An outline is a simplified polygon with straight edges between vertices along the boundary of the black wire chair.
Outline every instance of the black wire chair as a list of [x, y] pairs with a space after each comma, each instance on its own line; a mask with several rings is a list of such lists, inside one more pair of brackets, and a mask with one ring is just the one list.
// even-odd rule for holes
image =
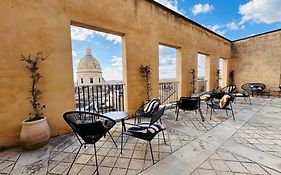
[[69, 169], [67, 173], [68, 175], [73, 165], [82, 146], [86, 147], [86, 144], [93, 144], [94, 146], [95, 158], [97, 169], [96, 167], [97, 174], [99, 174], [98, 169], [98, 165], [96, 151], [96, 147], [95, 143], [103, 137], [107, 133], [109, 133], [109, 130], [114, 126], [116, 122], [113, 120], [105, 116], [98, 114], [89, 112], [75, 111], [71, 111], [63, 114], [63, 117], [67, 124], [71, 127], [79, 142], [81, 144]]
[[181, 97], [179, 101], [178, 102], [177, 106], [176, 110], [177, 108], [176, 120], [177, 122], [178, 118], [179, 110], [181, 109], [185, 111], [195, 111], [197, 114], [197, 110], [198, 110], [201, 118], [204, 123], [204, 117], [201, 110], [200, 105], [200, 97]]
[[[143, 117], [147, 117], [148, 118], [152, 116], [152, 114], [156, 112], [157, 111], [158, 111], [160, 104], [160, 100], [158, 99], [153, 99], [149, 101], [148, 101], [140, 107], [139, 108], [135, 113], [135, 119], [134, 124], [141, 122], [141, 118]], [[153, 106], [147, 110], [145, 109], [147, 109], [147, 105], [148, 105], [153, 102], [155, 102], [155, 106]]]
[[153, 164], [155, 163], [154, 160], [151, 143], [151, 140], [160, 132], [164, 133], [163, 134], [164, 143], [166, 144], [166, 142], [164, 132], [165, 128], [160, 124], [155, 122], [159, 121], [164, 112], [165, 108], [165, 105], [164, 107], [151, 115], [151, 119], [150, 122], [141, 122], [129, 128], [125, 133], [127, 135], [128, 135], [144, 140], [148, 141], [150, 147]]
[[219, 102], [213, 101], [214, 100], [209, 100], [207, 105], [209, 105], [207, 106], [211, 109], [210, 116], [210, 121], [212, 118], [212, 116], [215, 109], [218, 110], [225, 110], [228, 117], [228, 111], [229, 109], [232, 113], [232, 116], [234, 120], [235, 120], [232, 104], [232, 103], [235, 99], [235, 96], [227, 93], [225, 93], [225, 95], [221, 98]]
[[249, 100], [250, 105], [251, 103], [251, 97], [250, 99], [251, 92], [251, 83], [246, 83], [244, 84], [240, 87], [244, 90], [241, 92], [234, 93], [235, 98], [239, 97], [243, 97], [245, 101], [245, 103], [247, 102], [246, 98], [248, 98]]
[[236, 85], [228, 85], [224, 87], [219, 91], [222, 92], [232, 94], [233, 94], [236, 89]]

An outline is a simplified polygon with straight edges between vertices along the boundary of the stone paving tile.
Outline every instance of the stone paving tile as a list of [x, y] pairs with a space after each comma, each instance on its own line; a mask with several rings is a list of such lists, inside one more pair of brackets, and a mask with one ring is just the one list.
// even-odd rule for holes
[[[281, 110], [280, 111], [281, 105], [272, 105], [270, 104], [266, 106], [268, 107], [262, 109], [255, 117], [250, 120], [241, 128], [238, 131], [233, 137], [233, 138], [236, 142], [247, 146], [279, 157], [281, 158], [281, 139], [280, 135], [281, 131], [280, 125], [281, 121], [281, 118], [272, 118], [267, 114], [272, 113], [273, 113], [277, 116], [280, 116]], [[281, 100], [275, 99], [280, 102], [281, 102]], [[277, 113], [280, 115], [276, 115]]]
[[[128, 136], [124, 135], [123, 154], [120, 153], [121, 139], [121, 125], [118, 123], [110, 132], [119, 147], [116, 148], [111, 138], [107, 136], [96, 143], [99, 167], [99, 171], [101, 175], [122, 174], [133, 175], [137, 174], [153, 165], [149, 146], [146, 141], [141, 140]], [[173, 110], [166, 110], [162, 122], [167, 129], [164, 131], [165, 135], [166, 145], [161, 132], [152, 141], [153, 153], [156, 163], [189, 143], [201, 135], [195, 134], [190, 134], [177, 129], [177, 127], [171, 127], [165, 123], [173, 123], [173, 126], [188, 127], [192, 130], [198, 133], [203, 133], [209, 131], [232, 116], [226, 116], [225, 111], [216, 111], [213, 116], [212, 120], [209, 120], [209, 113], [206, 115], [206, 107], [203, 103], [202, 110], [206, 120], [202, 122], [199, 115], [192, 112], [179, 111], [179, 120], [175, 122], [175, 114]], [[192, 174], [255, 174], [280, 174], [280, 172], [258, 164], [240, 156], [224, 151], [217, 151], [217, 153], [212, 155], [195, 170]], [[246, 144], [256, 149], [270, 153], [277, 156], [281, 154], [278, 151], [281, 141], [280, 129], [277, 121], [249, 120], [234, 136], [234, 140], [242, 144]], [[76, 154], [80, 145], [76, 137], [72, 134], [68, 134], [58, 137], [52, 138], [48, 144], [51, 148], [48, 164], [48, 174], [52, 175], [65, 174]], [[96, 169], [93, 145], [87, 145], [86, 149], [83, 146], [69, 174], [95, 174]], [[23, 151], [20, 147], [0, 152], [0, 174], [10, 174], [15, 164]], [[271, 109], [264, 108], [260, 113], [265, 113], [274, 117], [281, 113], [281, 106], [270, 101]], [[247, 107], [251, 109], [250, 105], [238, 100], [234, 107], [234, 114]], [[261, 103], [265, 99], [253, 98], [254, 103]], [[127, 123], [133, 123], [133, 120], [128, 120]], [[280, 99], [277, 103], [281, 103]]]
[[111, 175], [126, 175], [127, 169], [117, 168], [113, 168], [110, 174]]
[[96, 166], [90, 165], [86, 165], [80, 170], [82, 171], [79, 171], [78, 175], [93, 175], [96, 170]]
[[138, 170], [143, 169], [144, 161], [139, 159], [131, 159], [129, 167], [129, 169], [133, 169]]
[[247, 174], [251, 175], [264, 174], [262, 175], [277, 174], [281, 174], [281, 172], [279, 172], [270, 168], [264, 166], [235, 154], [226, 151], [220, 150], [219, 150], [211, 156], [198, 167], [192, 174], [194, 175], [209, 174], [218, 174], [216, 175], [225, 174], [232, 174], [243, 175]]
[[58, 163], [55, 167], [50, 170], [52, 171], [48, 171], [51, 173], [56, 174], [61, 174], [66, 171], [67, 171], [70, 165], [70, 163], [67, 163], [62, 162]]

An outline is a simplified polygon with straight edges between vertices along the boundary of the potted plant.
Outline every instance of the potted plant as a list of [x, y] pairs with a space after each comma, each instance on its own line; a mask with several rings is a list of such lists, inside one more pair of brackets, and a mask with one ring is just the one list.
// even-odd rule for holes
[[216, 89], [214, 90], [219, 91], [221, 87], [220, 88], [220, 83], [221, 73], [219, 69], [217, 69], [216, 72]]
[[151, 69], [150, 65], [141, 65], [140, 67], [140, 71], [141, 75], [145, 80], [145, 86], [147, 98], [146, 100], [148, 100], [146, 101], [150, 100], [151, 90], [152, 90], [150, 81], [151, 77]]
[[20, 60], [26, 63], [26, 67], [29, 71], [31, 75], [31, 84], [30, 97], [28, 97], [28, 99], [30, 103], [32, 108], [32, 112], [29, 113], [29, 118], [25, 119], [22, 123], [22, 127], [20, 135], [20, 142], [23, 147], [27, 149], [34, 149], [40, 147], [44, 145], [48, 142], [51, 133], [50, 130], [49, 126], [47, 122], [47, 118], [43, 115], [43, 111], [46, 107], [45, 105], [40, 103], [40, 99], [42, 93], [38, 87], [39, 80], [42, 78], [42, 75], [38, 72], [39, 68], [39, 63], [43, 61], [48, 57], [41, 52], [38, 52], [34, 58], [30, 54], [26, 56], [25, 55], [21, 55], [21, 59]]
[[192, 78], [191, 81], [191, 90], [192, 88], [190, 95], [191, 96], [194, 92], [195, 94], [196, 89], [196, 85], [195, 87], [196, 83], [196, 71], [193, 69], [191, 69]]

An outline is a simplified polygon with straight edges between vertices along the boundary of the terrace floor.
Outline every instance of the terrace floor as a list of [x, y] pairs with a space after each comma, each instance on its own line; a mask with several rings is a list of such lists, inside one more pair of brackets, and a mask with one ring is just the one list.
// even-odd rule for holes
[[[216, 111], [211, 121], [209, 118], [209, 112], [206, 116], [206, 106], [202, 104], [203, 111], [206, 121], [201, 123], [200, 116], [192, 112], [186, 112], [180, 111], [180, 116], [178, 121], [174, 121], [175, 117], [174, 109], [167, 109], [163, 118], [163, 123], [166, 127], [165, 135], [167, 142], [165, 145], [162, 134], [157, 135], [152, 142], [153, 152], [157, 163], [153, 166], [149, 147], [146, 142], [129, 136], [124, 136], [125, 143], [123, 154], [120, 153], [120, 140], [121, 126], [119, 122], [111, 131], [113, 137], [117, 142], [119, 148], [115, 147], [111, 139], [107, 137], [98, 142], [97, 147], [97, 151], [100, 175], [112, 175], [116, 174], [121, 175], [129, 175], [140, 174], [145, 175], [168, 174], [186, 174], [203, 175], [222, 174], [226, 175], [231, 174], [281, 174], [281, 98], [253, 98], [252, 106], [244, 102], [243, 98], [238, 98], [234, 106], [236, 121], [226, 115], [225, 111]], [[78, 148], [79, 143], [73, 134], [67, 134], [65, 135], [52, 138], [48, 144], [42, 148], [32, 151], [26, 151], [19, 148], [10, 149], [0, 152], [0, 174], [46, 174], [50, 175], [61, 174], [66, 174]], [[70, 173], [82, 175], [95, 174], [95, 161], [94, 157], [93, 146], [88, 146], [82, 149]]]

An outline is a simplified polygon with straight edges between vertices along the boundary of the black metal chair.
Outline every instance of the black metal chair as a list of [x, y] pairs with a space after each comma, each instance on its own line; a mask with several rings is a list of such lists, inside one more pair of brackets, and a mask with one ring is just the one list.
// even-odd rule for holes
[[200, 97], [181, 97], [179, 101], [178, 102], [177, 106], [176, 110], [177, 108], [176, 120], [178, 120], [178, 117], [179, 109], [181, 109], [185, 111], [195, 111], [197, 114], [197, 110], [198, 110], [201, 118], [204, 123], [204, 117], [201, 110], [200, 105]]
[[228, 85], [224, 87], [219, 91], [222, 92], [232, 94], [233, 94], [236, 89], [236, 85]]
[[150, 122], [141, 122], [130, 127], [125, 133], [127, 135], [128, 135], [144, 140], [148, 141], [150, 147], [153, 164], [155, 163], [154, 160], [151, 143], [151, 140], [160, 132], [164, 133], [163, 134], [164, 143], [166, 144], [166, 142], [164, 132], [165, 128], [160, 124], [155, 122], [159, 121], [164, 112], [165, 108], [165, 105], [164, 107], [151, 115], [151, 118]]
[[96, 167], [97, 174], [99, 174], [98, 169], [98, 165], [96, 151], [96, 147], [95, 143], [108, 133], [110, 129], [114, 126], [116, 122], [113, 120], [105, 116], [98, 114], [89, 112], [75, 111], [71, 111], [63, 114], [63, 117], [67, 124], [71, 127], [79, 142], [81, 144], [69, 169], [67, 173], [68, 175], [73, 165], [82, 146], [86, 147], [86, 144], [94, 144], [95, 159], [97, 168]]
[[208, 105], [208, 106], [211, 110], [210, 115], [210, 120], [212, 119], [212, 115], [215, 109], [218, 110], [225, 110], [228, 117], [228, 111], [229, 109], [232, 113], [232, 116], [234, 120], [235, 120], [235, 119], [232, 106], [232, 102], [234, 101], [235, 97], [236, 96], [226, 93], [225, 94], [222, 98], [221, 98], [219, 102], [213, 102], [213, 100], [209, 100]]
[[148, 118], [152, 116], [152, 114], [156, 112], [157, 111], [158, 111], [160, 104], [160, 100], [158, 99], [153, 99], [149, 101], [148, 101], [138, 109], [135, 113], [135, 120], [134, 122], [135, 124], [141, 122], [141, 118], [143, 117], [147, 117]]
[[245, 103], [247, 102], [246, 98], [248, 98], [251, 105], [251, 97], [250, 99], [251, 91], [251, 85], [250, 83], [246, 83], [244, 84], [240, 87], [244, 90], [242, 92], [238, 92], [233, 94], [235, 97], [235, 98], [239, 97], [243, 97], [245, 101]]
[[255, 95], [253, 94], [258, 94], [262, 96], [262, 92], [266, 89], [266, 85], [263, 83], [249, 83], [250, 85], [250, 87], [251, 91], [253, 97]]

